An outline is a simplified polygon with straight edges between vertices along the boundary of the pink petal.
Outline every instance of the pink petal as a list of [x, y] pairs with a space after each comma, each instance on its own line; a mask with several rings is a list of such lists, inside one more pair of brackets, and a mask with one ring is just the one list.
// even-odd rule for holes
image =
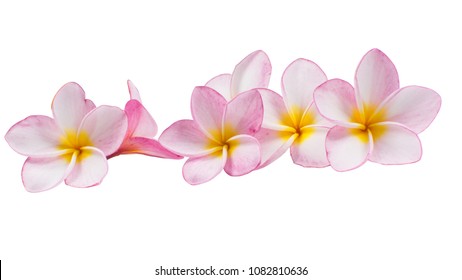
[[276, 160], [280, 157], [287, 151], [294, 141], [296, 137], [296, 134], [280, 131], [262, 128], [254, 136], [260, 144], [261, 148], [261, 162], [258, 168], [262, 168], [268, 165]]
[[392, 124], [384, 124], [382, 125], [376, 125], [370, 128], [371, 130], [374, 141], [374, 147], [369, 159], [371, 161], [383, 164], [404, 164], [416, 162], [420, 160], [422, 153], [421, 143], [416, 133], [403, 126]]
[[201, 184], [209, 181], [218, 175], [223, 169], [224, 165], [226, 161], [226, 150], [222, 151], [218, 151], [201, 157], [191, 158], [186, 161], [183, 167], [183, 177], [189, 184], [194, 185]]
[[372, 147], [372, 136], [365, 131], [337, 126], [335, 126], [328, 131], [326, 138], [326, 147], [327, 157], [332, 168], [338, 171], [346, 171], [354, 169], [360, 166], [366, 162]]
[[221, 136], [223, 117], [224, 112], [227, 102], [219, 93], [212, 89], [204, 86], [199, 86], [194, 89], [191, 99], [191, 110], [194, 121], [195, 121], [204, 134], [208, 135], [211, 139], [215, 139], [217, 141], [222, 141]]
[[134, 84], [131, 80], [127, 80], [127, 84], [131, 100], [136, 100], [140, 102], [141, 104], [141, 98], [138, 90]]
[[270, 61], [266, 53], [260, 50], [252, 53], [246, 57], [238, 64], [236, 66], [233, 72], [231, 82], [231, 98], [233, 98], [240, 93], [256, 88], [267, 88], [271, 74], [272, 68]]
[[159, 142], [165, 147], [170, 150], [183, 156], [198, 157], [203, 156], [212, 152], [221, 144], [214, 142], [204, 134], [196, 123], [191, 120], [181, 120], [176, 122], [166, 129], [159, 137]]
[[62, 134], [60, 129], [52, 118], [45, 116], [30, 116], [12, 126], [6, 134], [5, 139], [13, 150], [20, 154], [28, 156], [40, 157], [54, 155], [62, 153], [58, 148]]
[[52, 104], [52, 109], [54, 118], [59, 127], [64, 131], [68, 132], [70, 131], [74, 133], [78, 130], [80, 124], [85, 115], [95, 108], [95, 106], [91, 100], [85, 99], [85, 93], [78, 83], [70, 82], [60, 88], [54, 98]]
[[103, 105], [90, 112], [83, 120], [80, 128], [79, 129], [79, 135], [85, 134], [91, 140], [91, 145], [99, 149], [106, 155], [110, 155], [118, 150], [124, 139], [124, 137], [127, 131], [128, 123], [126, 114], [120, 108]]
[[441, 97], [434, 91], [427, 88], [416, 86], [408, 86], [400, 89], [391, 95], [383, 104], [386, 116], [386, 120], [389, 121], [400, 123], [417, 133], [421, 132], [427, 128], [436, 116], [441, 106]]
[[232, 176], [239, 176], [244, 175], [252, 171], [257, 168], [260, 163], [261, 159], [260, 144], [254, 137], [246, 135], [238, 135], [233, 137], [227, 141], [228, 149], [228, 157], [224, 169], [226, 173]]
[[357, 127], [358, 125], [353, 123], [361, 120], [355, 119], [355, 114], [358, 110], [354, 91], [353, 87], [347, 82], [339, 79], [332, 79], [324, 83], [317, 88], [314, 93], [314, 98], [316, 106], [320, 114], [329, 120], [337, 124], [348, 127]]
[[126, 103], [125, 110], [128, 120], [128, 124], [127, 137], [142, 137], [153, 138], [157, 133], [158, 128], [156, 123], [153, 118], [141, 103], [137, 100], [132, 99]]
[[325, 145], [327, 132], [330, 130], [326, 127], [315, 126], [303, 129], [301, 134], [294, 142], [291, 147], [291, 156], [294, 163], [300, 165], [304, 167], [325, 167], [329, 165], [327, 158]]
[[312, 125], [327, 127], [331, 127], [335, 125], [330, 121], [321, 115], [316, 106], [317, 105], [313, 102], [304, 113], [301, 122], [301, 126]]
[[83, 188], [95, 186], [101, 183], [101, 182], [106, 175], [108, 170], [107, 160], [105, 154], [98, 149], [91, 147], [81, 149], [81, 154], [76, 160], [76, 164], [70, 173], [65, 180], [65, 183], [70, 186], [75, 187]]
[[224, 139], [228, 139], [233, 136], [239, 134], [247, 134], [252, 135], [260, 129], [263, 119], [263, 106], [262, 99], [257, 89], [254, 89], [239, 95], [229, 102], [226, 108], [223, 126], [223, 131]]
[[357, 93], [357, 97], [358, 101], [363, 103], [366, 106], [376, 107], [392, 93], [399, 88], [399, 80], [397, 71], [394, 65], [388, 57], [384, 53], [377, 49], [372, 49], [363, 57], [357, 68], [355, 78], [355, 86]]
[[25, 162], [22, 171], [22, 178], [25, 189], [30, 192], [39, 192], [48, 190], [60, 184], [64, 179], [67, 174], [68, 170], [73, 167], [73, 163], [70, 164], [64, 157], [57, 156], [59, 157], [39, 158], [33, 158], [29, 157]]
[[[308, 106], [310, 106], [313, 100], [313, 92], [318, 86], [327, 80], [326, 75], [318, 65], [311, 61], [302, 58], [296, 60], [289, 65], [284, 72], [282, 78], [282, 91], [285, 103], [289, 112], [302, 114]], [[296, 120], [302, 116], [294, 116]]]
[[288, 113], [283, 100], [282, 96], [271, 90], [267, 89], [258, 89], [262, 99], [264, 111], [264, 115], [262, 125], [262, 127], [277, 130], [283, 130], [292, 129], [287, 127], [291, 123], [287, 124], [284, 120], [288, 117]]
[[134, 137], [132, 138], [126, 139], [120, 148], [118, 152], [120, 154], [141, 154], [154, 157], [174, 159], [179, 159], [183, 158], [183, 157], [173, 153], [168, 150], [162, 146], [159, 142], [155, 140], [142, 137]]
[[231, 89], [231, 74], [222, 74], [213, 78], [204, 85], [213, 89], [222, 95], [227, 100], [231, 100], [230, 87]]

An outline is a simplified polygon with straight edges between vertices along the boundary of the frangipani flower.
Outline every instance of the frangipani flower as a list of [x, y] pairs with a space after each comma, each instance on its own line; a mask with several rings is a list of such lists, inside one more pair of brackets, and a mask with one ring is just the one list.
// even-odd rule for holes
[[266, 53], [260, 50], [258, 50], [250, 54], [246, 57], [238, 64], [236, 65], [232, 74], [222, 74], [215, 77], [208, 81], [205, 86], [210, 87], [224, 96], [227, 101], [231, 100], [240, 93], [256, 88], [267, 88], [268, 86], [271, 74], [272, 68], [270, 61]]
[[128, 120], [128, 128], [123, 142], [117, 151], [107, 158], [111, 158], [123, 154], [141, 154], [155, 157], [175, 159], [180, 159], [183, 157], [173, 153], [166, 149], [157, 141], [153, 139], [157, 133], [158, 128], [156, 122], [142, 104], [140, 95], [138, 90], [132, 82], [128, 79], [127, 83], [130, 95], [130, 99], [125, 106], [125, 110]]
[[6, 140], [13, 150], [28, 157], [24, 164], [22, 171], [22, 180], [27, 191], [34, 192], [45, 191], [58, 185], [63, 181], [68, 185], [75, 187], [91, 187], [99, 184], [107, 174], [108, 168], [106, 156], [115, 152], [123, 141], [127, 128], [127, 118], [124, 112], [117, 107], [103, 106], [97, 107], [89, 100], [85, 99], [85, 94], [82, 88], [76, 83], [66, 83], [57, 93], [52, 102], [52, 110], [54, 118], [39, 115], [31, 116], [19, 122], [9, 129], [5, 137]]
[[426, 129], [436, 116], [441, 105], [441, 98], [436, 92], [430, 89], [418, 86], [410, 86], [399, 89], [399, 82], [396, 68], [387, 56], [378, 49], [373, 49], [364, 56], [358, 66], [355, 77], [355, 88], [345, 81], [338, 79], [329, 80], [317, 88], [314, 95], [316, 105], [322, 115], [336, 124], [327, 134], [326, 143], [327, 157], [332, 167], [339, 171], [346, 171], [359, 167], [368, 160], [383, 164], [401, 164], [412, 163], [420, 160], [422, 152], [420, 139], [417, 134]]
[[255, 89], [239, 95], [229, 102], [215, 90], [207, 87], [196, 87], [192, 93], [191, 102], [191, 109], [193, 120], [180, 120], [173, 124], [163, 132], [159, 139], [160, 143], [166, 147], [181, 155], [190, 157], [183, 166], [183, 176], [187, 182], [194, 185], [204, 183], [215, 177], [224, 169], [229, 175], [236, 176], [247, 174], [256, 168], [260, 162], [260, 143], [251, 135], [260, 129], [263, 116], [263, 107], [260, 95]]
[[293, 162], [304, 167], [324, 167], [329, 165], [325, 151], [325, 138], [331, 124], [319, 114], [313, 102], [313, 93], [315, 88], [327, 80], [326, 76], [319, 66], [313, 62], [305, 59], [297, 59], [288, 66], [282, 76], [282, 97], [278, 94], [268, 89], [258, 89], [261, 94], [264, 106], [264, 118], [261, 130], [256, 134], [256, 138], [260, 141], [262, 149], [262, 159], [260, 167], [261, 168], [269, 164], [278, 158], [290, 147]]

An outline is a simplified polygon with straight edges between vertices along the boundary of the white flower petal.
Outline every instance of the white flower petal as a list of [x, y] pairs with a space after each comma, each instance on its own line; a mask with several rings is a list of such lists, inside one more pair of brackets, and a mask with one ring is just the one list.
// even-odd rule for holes
[[100, 184], [103, 179], [106, 175], [108, 171], [108, 167], [107, 160], [105, 154], [101, 151], [92, 147], [82, 148], [80, 153], [77, 157], [75, 166], [65, 180], [65, 183], [73, 187], [77, 187], [81, 188], [90, 187]]

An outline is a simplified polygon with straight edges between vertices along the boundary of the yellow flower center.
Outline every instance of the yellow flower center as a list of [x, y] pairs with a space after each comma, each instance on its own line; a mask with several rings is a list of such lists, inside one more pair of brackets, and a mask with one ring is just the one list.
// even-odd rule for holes
[[239, 143], [239, 141], [235, 140], [229, 141], [230, 138], [237, 135], [236, 129], [230, 124], [225, 124], [222, 131], [216, 130], [210, 130], [208, 131], [210, 135], [214, 139], [210, 139], [206, 145], [206, 149], [210, 149], [213, 150], [212, 155], [221, 156], [223, 150], [226, 150], [228, 154], [231, 154]]
[[351, 118], [351, 121], [360, 125], [360, 128], [351, 128], [351, 133], [357, 137], [363, 142], [365, 143], [369, 142], [369, 133], [371, 133], [374, 140], [376, 140], [382, 136], [386, 131], [386, 126], [381, 125], [377, 125], [377, 124], [386, 120], [386, 112], [384, 108], [377, 109], [377, 106], [370, 105], [364, 104], [362, 110], [356, 108]]
[[64, 135], [62, 135], [60, 139], [60, 143], [57, 148], [60, 150], [64, 150], [66, 152], [62, 156], [69, 164], [74, 156], [76, 159], [76, 163], [80, 162], [87, 157], [91, 156], [91, 151], [85, 148], [93, 145], [88, 134], [84, 131], [82, 131], [78, 134], [74, 131], [66, 131]]
[[293, 106], [290, 111], [284, 114], [281, 119], [280, 124], [284, 126], [286, 130], [280, 131], [280, 135], [283, 139], [287, 140], [295, 135], [296, 138], [294, 143], [300, 143], [309, 137], [314, 133], [315, 129], [312, 125], [315, 124], [315, 117], [312, 113], [306, 112], [301, 108], [297, 106]]

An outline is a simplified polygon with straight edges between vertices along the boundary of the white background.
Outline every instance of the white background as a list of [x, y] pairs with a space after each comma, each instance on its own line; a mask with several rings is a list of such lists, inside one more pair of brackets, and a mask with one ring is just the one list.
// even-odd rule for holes
[[[2, 279], [179, 279], [174, 277], [156, 278], [153, 271], [160, 266], [247, 268], [251, 266], [308, 266], [309, 277], [284, 277], [280, 279], [462, 279], [461, 113], [462, 20], [455, 1], [234, 1], [107, 1], [0, 1], [0, 84], [1, 96], [0, 131], [2, 135], [16, 122], [32, 114], [51, 115], [50, 105], [55, 92], [67, 81], [77, 81], [97, 105], [110, 104], [123, 107], [128, 98], [126, 79], [132, 79], [139, 89], [145, 105], [157, 121], [160, 132], [178, 119], [190, 118], [189, 99], [194, 86], [203, 84], [215, 75], [231, 71], [239, 61], [254, 50], [263, 49], [274, 64], [270, 87], [278, 91], [282, 71], [293, 60], [302, 56], [317, 62], [331, 79], [337, 77], [352, 82], [357, 63], [370, 48], [378, 47], [396, 64], [402, 85], [422, 85], [436, 90], [444, 99], [441, 111], [430, 127], [420, 135], [424, 153], [420, 163], [402, 166], [382, 166], [371, 162], [352, 172], [338, 173], [331, 169], [305, 169], [293, 164], [288, 153], [267, 168], [242, 177], [229, 177], [224, 172], [207, 184], [193, 187], [184, 182], [180, 172], [184, 162], [132, 155], [111, 159], [109, 173], [100, 186], [87, 189], [74, 189], [63, 184], [47, 192], [32, 195], [23, 189], [20, 171], [25, 158], [12, 151], [4, 140], [0, 141], [1, 182], [0, 189], [0, 258], [2, 262]], [[261, 277], [220, 277], [215, 279], [265, 279]]]

